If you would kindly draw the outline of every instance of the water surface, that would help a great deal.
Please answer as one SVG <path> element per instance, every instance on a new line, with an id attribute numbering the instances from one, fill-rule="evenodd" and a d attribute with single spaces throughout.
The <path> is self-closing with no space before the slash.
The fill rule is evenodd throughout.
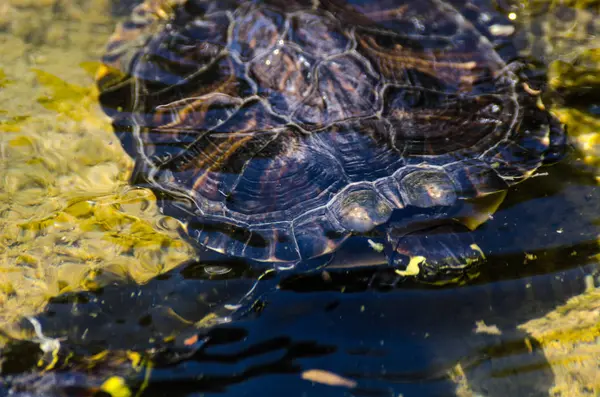
<path id="1" fill-rule="evenodd" d="M 490 262 L 472 284 L 441 289 L 400 282 L 375 265 L 382 262 L 363 237 L 348 241 L 326 269 L 284 279 L 264 278 L 246 301 L 247 310 L 230 323 L 214 326 L 215 319 L 229 315 L 224 303 L 238 303 L 261 273 L 208 252 L 198 254 L 177 232 L 177 222 L 161 215 L 151 192 L 128 185 L 132 162 L 121 148 L 99 106 L 93 78 L 105 44 L 118 19 L 127 14 L 130 4 L 100 0 L 6 0 L 0 6 L 0 227 L 0 326 L 5 344 L 2 385 L 46 390 L 71 384 L 70 394 L 102 385 L 112 376 L 126 377 L 133 392 L 141 387 L 148 372 L 134 369 L 136 355 L 158 347 L 146 395 L 184 395 L 199 391 L 213 395 L 358 395 L 407 396 L 486 395 L 585 396 L 600 393 L 597 267 L 600 192 L 597 185 L 600 80 L 599 3 L 498 3 L 502 12 L 517 19 L 523 50 L 550 68 L 548 105 L 568 127 L 576 149 L 561 164 L 540 170 L 535 177 L 511 190 L 499 211 L 475 233 Z M 42 354 L 31 323 L 22 317 L 35 315 L 46 337 L 65 337 L 62 350 L 76 353 L 72 364 L 57 363 L 68 372 L 29 375 Z M 352 382 L 339 386 L 325 385 L 323 377 L 307 381 L 301 375 L 312 369 L 330 371 Z M 215 264 L 233 269 L 225 275 L 215 274 Z M 200 321 L 205 327 L 198 330 L 189 324 Z M 88 357 L 108 350 L 108 356 Z"/>

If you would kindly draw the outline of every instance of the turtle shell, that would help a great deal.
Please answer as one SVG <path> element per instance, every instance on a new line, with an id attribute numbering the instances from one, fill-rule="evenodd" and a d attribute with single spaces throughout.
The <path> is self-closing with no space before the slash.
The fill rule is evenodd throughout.
<path id="1" fill-rule="evenodd" d="M 509 21 L 481 4 L 462 1 L 417 0 L 399 1 L 386 0 L 260 1 L 149 0 L 137 7 L 111 38 L 98 79 L 102 102 L 126 151 L 136 160 L 133 182 L 151 188 L 160 195 L 164 212 L 183 221 L 190 236 L 204 246 L 231 255 L 272 262 L 291 262 L 332 252 L 351 233 L 363 233 L 387 222 L 394 210 L 452 205 L 458 200 L 499 192 L 531 175 L 547 159 L 564 145 L 564 133 L 540 103 L 537 90 L 520 77 L 510 36 L 512 31 Z"/>

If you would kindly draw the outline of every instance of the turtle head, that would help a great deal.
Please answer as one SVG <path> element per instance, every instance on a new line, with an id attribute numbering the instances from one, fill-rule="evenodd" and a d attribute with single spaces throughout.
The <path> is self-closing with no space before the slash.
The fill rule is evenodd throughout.
<path id="1" fill-rule="evenodd" d="M 444 223 L 408 229 L 395 227 L 392 223 L 387 230 L 387 256 L 389 264 L 393 267 L 398 275 L 408 277 L 414 277 L 423 282 L 440 285 L 450 283 L 459 283 L 467 281 L 476 276 L 480 265 L 485 261 L 485 255 L 473 239 L 471 230 L 459 222 L 448 221 Z"/>

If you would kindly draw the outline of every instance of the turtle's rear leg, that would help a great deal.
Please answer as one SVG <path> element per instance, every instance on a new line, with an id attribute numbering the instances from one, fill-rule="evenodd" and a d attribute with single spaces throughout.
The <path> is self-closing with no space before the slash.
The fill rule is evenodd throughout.
<path id="1" fill-rule="evenodd" d="M 396 274 L 402 277 L 413 277 L 421 281 L 434 284 L 443 284 L 455 282 L 464 282 L 476 276 L 480 265 L 486 260 L 483 252 L 474 240 L 471 230 L 461 223 L 449 220 L 446 222 L 433 226 L 408 232 L 404 229 L 399 229 L 391 225 L 387 231 L 387 238 L 388 242 L 386 252 L 389 264 L 394 267 Z"/>

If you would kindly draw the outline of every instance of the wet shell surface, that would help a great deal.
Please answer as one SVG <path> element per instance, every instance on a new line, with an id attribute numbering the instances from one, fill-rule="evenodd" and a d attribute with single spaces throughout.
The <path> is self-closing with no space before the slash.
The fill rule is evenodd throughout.
<path id="1" fill-rule="evenodd" d="M 168 1 L 150 0 L 137 7 L 111 38 L 98 80 L 102 104 L 126 150 L 137 161 L 133 182 L 153 189 L 160 195 L 164 212 L 185 222 L 189 236 L 205 247 L 230 255 L 268 262 L 292 262 L 332 252 L 352 233 L 363 233 L 387 222 L 394 211 L 452 205 L 458 201 L 501 191 L 525 179 L 564 145 L 564 131 L 540 104 L 538 88 L 529 84 L 511 42 L 512 24 L 482 2 L 425 0 L 407 1 L 376 0 L 372 1 Z"/>

